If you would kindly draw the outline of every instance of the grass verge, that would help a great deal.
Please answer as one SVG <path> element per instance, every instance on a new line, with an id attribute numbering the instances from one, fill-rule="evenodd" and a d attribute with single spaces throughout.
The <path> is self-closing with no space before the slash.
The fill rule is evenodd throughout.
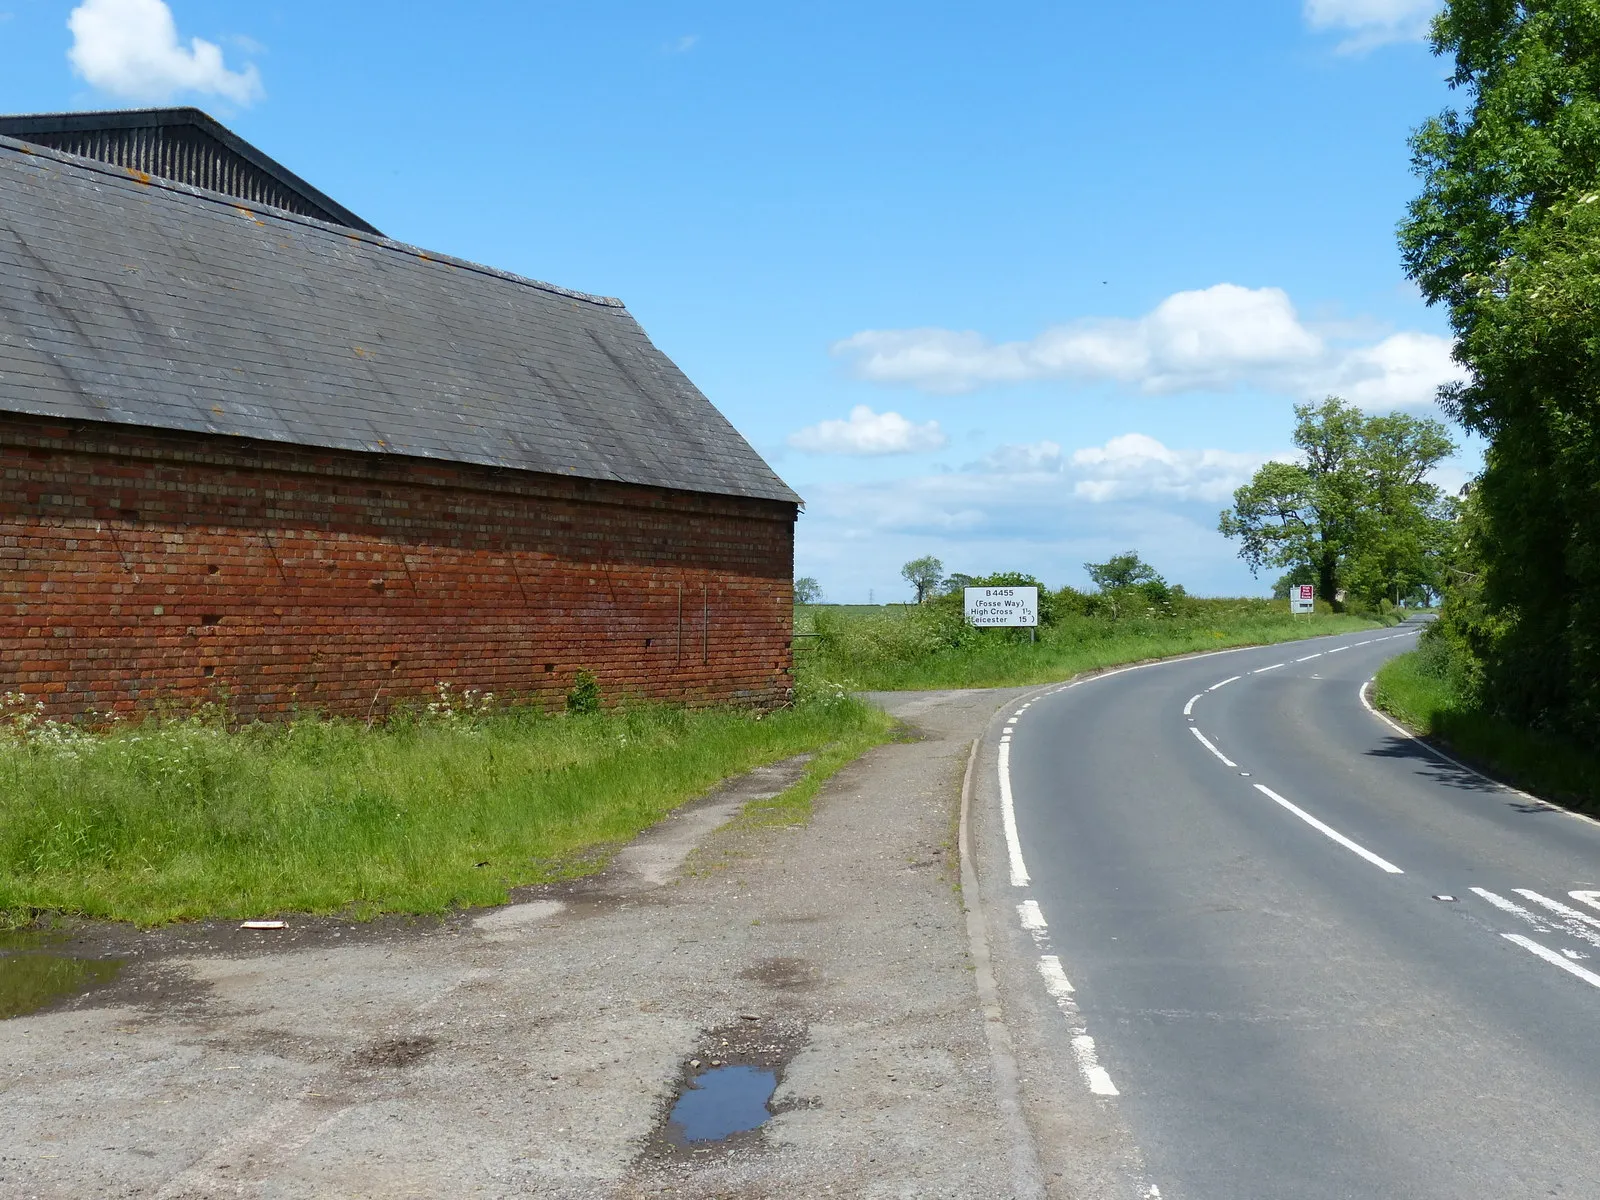
<path id="1" fill-rule="evenodd" d="M 97 735 L 30 723 L 17 713 L 0 738 L 0 912 L 13 923 L 50 911 L 150 925 L 187 918 L 257 916 L 290 911 L 371 917 L 386 912 L 437 913 L 457 907 L 504 903 L 510 888 L 582 874 L 603 865 L 611 851 L 679 805 L 734 774 L 805 751 L 820 751 L 801 783 L 777 800 L 797 820 L 826 775 L 891 733 L 891 721 L 878 711 L 836 693 L 761 717 L 739 710 L 688 711 L 659 707 L 588 716 L 550 716 L 522 709 L 485 713 L 450 708 L 377 727 L 308 717 L 286 725 L 230 728 L 201 719 L 154 721 Z"/>
<path id="2" fill-rule="evenodd" d="M 1391 659 L 1378 671 L 1372 691 L 1373 703 L 1412 729 L 1439 742 L 1453 754 L 1490 775 L 1536 795 L 1576 809 L 1600 812 L 1600 756 L 1568 741 L 1512 724 L 1475 708 L 1451 674 L 1446 656 L 1432 651 L 1425 640 L 1423 648 Z"/>
<path id="3" fill-rule="evenodd" d="M 1190 618 L 1108 619 L 1068 617 L 1041 632 L 1038 643 L 1030 643 L 1014 631 L 986 630 L 964 645 L 944 646 L 917 628 L 917 615 L 902 616 L 894 609 L 881 616 L 833 616 L 819 623 L 818 644 L 797 653 L 797 670 L 805 677 L 836 682 L 852 690 L 909 690 L 1039 685 L 1063 679 L 1082 672 L 1208 650 L 1288 641 L 1367 629 L 1386 622 L 1377 618 L 1324 614 L 1293 617 L 1272 602 L 1248 603 Z"/>

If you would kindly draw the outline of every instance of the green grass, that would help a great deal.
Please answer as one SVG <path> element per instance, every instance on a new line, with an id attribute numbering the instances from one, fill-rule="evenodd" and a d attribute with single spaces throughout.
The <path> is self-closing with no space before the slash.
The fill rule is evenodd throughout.
<path id="1" fill-rule="evenodd" d="M 1541 797 L 1579 809 L 1600 812 L 1600 755 L 1553 735 L 1517 726 L 1475 707 L 1450 668 L 1447 655 L 1425 638 L 1420 649 L 1394 658 L 1378 671 L 1372 693 L 1374 703 L 1409 727 L 1441 743 L 1451 753 L 1494 776 Z"/>
<path id="2" fill-rule="evenodd" d="M 492 713 L 446 712 L 376 727 L 314 718 L 231 730 L 201 719 L 154 721 L 97 735 L 34 724 L 13 704 L 10 724 L 0 726 L 0 911 L 14 924 L 44 911 L 150 924 L 188 918 L 258 916 L 292 911 L 369 917 L 386 912 L 430 913 L 505 902 L 509 888 L 581 874 L 602 865 L 611 851 L 685 801 L 739 772 L 806 751 L 822 750 L 785 804 L 787 820 L 802 818 L 822 777 L 891 734 L 887 716 L 836 694 L 758 718 L 748 711 L 650 708 L 588 716 L 547 716 L 525 708 Z"/>
<path id="3" fill-rule="evenodd" d="M 1285 612 L 1283 602 L 1246 600 L 1188 600 L 1179 616 L 1121 618 L 1065 616 L 1054 626 L 1040 630 L 1038 643 L 1027 643 L 1025 632 L 987 630 L 956 632 L 967 644 L 951 645 L 951 631 L 913 608 L 861 614 L 814 609 L 803 611 L 800 628 L 818 636 L 797 640 L 797 671 L 804 677 L 834 681 L 850 689 L 905 690 L 1033 685 L 1064 679 L 1081 672 L 1176 655 L 1253 644 L 1266 644 L 1366 629 L 1380 623 L 1378 619 L 1325 613 L 1296 617 Z"/>

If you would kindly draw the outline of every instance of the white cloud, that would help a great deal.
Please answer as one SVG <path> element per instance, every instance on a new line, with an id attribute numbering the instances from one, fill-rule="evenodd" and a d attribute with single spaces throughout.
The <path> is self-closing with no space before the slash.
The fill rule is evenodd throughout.
<path id="1" fill-rule="evenodd" d="M 180 44 L 172 12 L 162 0 L 84 0 L 69 14 L 68 27 L 74 39 L 67 56 L 76 71 L 91 85 L 117 96 L 140 102 L 165 103 L 179 92 L 211 93 L 245 106 L 263 95 L 260 75 L 253 64 L 240 71 L 228 69 L 219 46 L 196 37 L 185 47 Z"/>
<path id="2" fill-rule="evenodd" d="M 1052 379 L 1116 382 L 1154 394 L 1258 388 L 1313 398 L 1345 388 L 1375 404 L 1429 404 L 1438 386 L 1460 375 L 1449 357 L 1449 339 L 1418 333 L 1396 334 L 1374 345 L 1351 347 L 1303 323 L 1286 293 L 1278 288 L 1252 289 L 1225 283 L 1205 289 L 1176 293 L 1137 319 L 1093 319 L 1050 327 L 1029 341 L 995 343 L 975 332 L 933 328 L 864 331 L 835 343 L 832 349 L 862 379 L 938 393 L 960 393 L 982 386 Z"/>
<path id="3" fill-rule="evenodd" d="M 1227 502 L 1235 489 L 1247 481 L 1263 461 L 1259 456 L 1216 449 L 1175 450 L 1144 434 L 1130 433 L 1111 438 L 1104 446 L 1079 449 L 1070 458 L 1075 494 L 1096 503 L 1140 497 L 1159 497 L 1186 501 Z"/>
<path id="4" fill-rule="evenodd" d="M 1057 475 L 1074 496 L 1093 503 L 1146 498 L 1214 503 L 1224 501 L 1265 461 L 1262 456 L 1214 449 L 1172 449 L 1148 435 L 1134 432 L 1113 437 L 1102 446 L 1085 447 L 1064 455 L 1060 445 L 1052 441 L 1000 446 L 965 470 L 1008 475 Z"/>
<path id="5" fill-rule="evenodd" d="M 1336 48 L 1342 53 L 1359 53 L 1390 43 L 1419 40 L 1426 36 L 1430 20 L 1439 7 L 1439 0 L 1304 0 L 1304 15 L 1309 27 L 1320 32 L 1342 32 L 1347 36 Z"/>
<path id="6" fill-rule="evenodd" d="M 829 419 L 791 434 L 787 440 L 792 447 L 809 453 L 869 456 L 925 452 L 941 449 L 948 444 L 948 438 L 935 419 L 919 425 L 894 412 L 876 413 L 867 405 L 856 405 L 847 419 Z"/>

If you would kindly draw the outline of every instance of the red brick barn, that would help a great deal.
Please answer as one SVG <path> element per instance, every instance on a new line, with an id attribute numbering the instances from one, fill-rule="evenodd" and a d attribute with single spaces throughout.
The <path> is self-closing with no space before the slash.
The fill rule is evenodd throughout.
<path id="1" fill-rule="evenodd" d="M 0 119 L 0 688 L 43 699 L 56 717 L 224 697 L 240 717 L 280 715 L 299 705 L 360 717 L 447 683 L 558 703 L 582 668 L 596 673 L 605 696 L 772 705 L 790 694 L 793 531 L 799 500 L 615 300 L 589 296 L 393 242 L 194 109 Z"/>

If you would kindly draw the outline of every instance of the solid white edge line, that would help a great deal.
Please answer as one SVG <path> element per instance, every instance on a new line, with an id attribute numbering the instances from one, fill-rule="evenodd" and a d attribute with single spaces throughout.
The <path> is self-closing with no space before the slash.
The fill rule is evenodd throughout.
<path id="1" fill-rule="evenodd" d="M 957 835 L 960 868 L 960 898 L 965 914 L 968 949 L 972 959 L 973 979 L 981 1006 L 982 1020 L 993 1072 L 993 1086 L 1003 1130 L 1011 1143 L 1009 1156 L 1013 1179 L 1013 1191 L 1019 1200 L 1043 1200 L 1046 1194 L 1034 1137 L 1024 1113 L 1016 1050 L 1005 1021 L 994 971 L 979 880 L 972 853 L 971 816 L 974 778 L 982 737 L 973 739 L 962 783 Z"/>
<path id="2" fill-rule="evenodd" d="M 1018 887 L 1027 886 L 1030 880 L 1023 858 L 1016 820 L 1009 768 L 1010 746 L 1009 742 L 1002 742 L 998 749 L 998 772 L 1001 797 L 1003 825 L 1008 851 L 1011 885 Z"/>
<path id="3" fill-rule="evenodd" d="M 1600 988 L 1600 975 L 1590 971 L 1565 958 L 1561 955 L 1520 934 L 1502 933 L 1502 937 L 1520 946 L 1548 962 L 1583 980 L 1596 988 Z"/>
<path id="4" fill-rule="evenodd" d="M 1355 842 L 1302 809 L 1264 785 L 1257 783 L 1253 787 L 1322 833 L 1364 859 L 1388 873 L 1402 875 L 1404 870 Z"/>
<path id="5" fill-rule="evenodd" d="M 1600 825 L 1596 818 L 1567 809 L 1496 779 L 1441 750 L 1403 726 L 1375 707 L 1368 698 L 1368 693 L 1376 677 L 1369 679 L 1358 688 L 1358 699 L 1370 714 L 1406 739 L 1416 742 L 1427 753 L 1460 769 L 1502 791 L 1548 809 L 1591 824 Z"/>
<path id="6" fill-rule="evenodd" d="M 1195 703 L 1203 697 L 1203 693 L 1192 696 L 1183 709 L 1183 715 L 1187 716 L 1192 715 L 1192 710 Z"/>
<path id="7" fill-rule="evenodd" d="M 1201 732 L 1197 727 L 1189 726 L 1190 731 L 1201 743 L 1207 749 L 1227 766 L 1236 769 L 1238 765 L 1228 758 L 1212 743 Z"/>

